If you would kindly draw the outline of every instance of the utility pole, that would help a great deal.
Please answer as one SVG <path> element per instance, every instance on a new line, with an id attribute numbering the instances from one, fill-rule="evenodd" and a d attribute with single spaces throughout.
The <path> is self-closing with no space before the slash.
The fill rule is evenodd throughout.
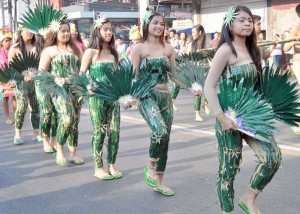
<path id="1" fill-rule="evenodd" d="M 17 19 L 17 0 L 14 0 L 14 16 L 13 20 L 14 18 L 13 27 L 12 31 L 15 32 L 16 31 L 18 26 Z"/>
<path id="2" fill-rule="evenodd" d="M 201 0 L 194 0 L 192 1 L 193 13 L 193 24 L 196 25 L 201 23 Z"/>
<path id="3" fill-rule="evenodd" d="M 8 14 L 9 18 L 8 16 L 9 23 L 9 27 L 11 31 L 12 29 L 12 0 L 8 0 Z"/>
<path id="4" fill-rule="evenodd" d="M 3 0 L 0 0 L 0 6 L 1 10 L 0 8 L 1 14 L 1 22 L 0 25 L 1 23 L 0 27 L 6 26 L 5 25 L 5 20 L 4 11 Z"/>

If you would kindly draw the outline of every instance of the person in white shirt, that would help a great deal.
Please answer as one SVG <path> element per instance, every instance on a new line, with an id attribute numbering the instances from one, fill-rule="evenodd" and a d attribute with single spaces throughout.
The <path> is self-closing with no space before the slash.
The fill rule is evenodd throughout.
<path id="1" fill-rule="evenodd" d="M 175 30 L 170 30 L 170 43 L 174 48 L 178 47 L 179 43 L 179 41 L 176 37 L 176 33 L 177 34 Z"/>

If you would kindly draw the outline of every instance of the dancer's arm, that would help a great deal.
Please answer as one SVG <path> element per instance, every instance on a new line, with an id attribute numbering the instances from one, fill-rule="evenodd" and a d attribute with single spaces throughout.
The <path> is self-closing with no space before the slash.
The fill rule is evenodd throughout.
<path id="1" fill-rule="evenodd" d="M 38 70 L 47 71 L 48 71 L 50 64 L 52 59 L 50 53 L 51 53 L 50 48 L 46 48 L 42 53 L 40 59 L 39 66 Z"/>
<path id="2" fill-rule="evenodd" d="M 300 40 L 300 36 L 298 35 L 300 32 L 300 25 L 299 23 L 296 27 L 292 28 L 288 36 L 288 39 L 295 38 L 297 38 L 298 42 Z M 284 45 L 284 49 L 283 47 L 284 52 L 286 52 L 290 50 L 293 46 L 293 42 L 289 42 L 291 43 L 285 43 Z"/>
<path id="3" fill-rule="evenodd" d="M 80 70 L 81 73 L 86 73 L 92 61 L 93 54 L 93 50 L 89 48 L 89 49 L 86 50 L 83 55 L 82 58 Z"/>
<path id="4" fill-rule="evenodd" d="M 233 54 L 229 46 L 225 45 L 222 45 L 218 50 L 215 55 L 213 59 L 212 64 L 205 83 L 204 90 L 205 95 L 208 101 L 208 103 L 210 107 L 213 111 L 215 115 L 220 122 L 224 130 L 226 130 L 235 129 L 236 125 L 232 120 L 226 117 L 221 108 L 219 100 L 217 94 L 217 84 L 222 73 L 229 61 L 229 57 Z"/>

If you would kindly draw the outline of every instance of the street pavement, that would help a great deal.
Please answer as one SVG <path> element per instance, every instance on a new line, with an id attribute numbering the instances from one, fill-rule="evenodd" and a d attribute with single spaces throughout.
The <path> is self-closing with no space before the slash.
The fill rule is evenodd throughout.
<path id="1" fill-rule="evenodd" d="M 13 145 L 13 126 L 5 125 L 3 107 L 0 108 L 0 214 L 25 214 L 54 213 L 87 214 L 91 213 L 108 214 L 212 214 L 221 213 L 216 190 L 216 175 L 218 168 L 218 160 L 217 143 L 214 133 L 215 118 L 203 115 L 204 122 L 200 123 L 194 122 L 193 98 L 186 90 L 181 90 L 176 103 L 180 112 L 175 112 L 170 144 L 167 168 L 165 175 L 165 184 L 175 191 L 174 197 L 164 197 L 145 184 L 143 169 L 147 164 L 148 158 L 149 136 L 149 129 L 137 110 L 122 110 L 120 145 L 116 166 L 123 174 L 123 178 L 111 181 L 102 181 L 93 176 L 94 168 L 91 153 L 91 138 L 92 128 L 86 104 L 83 108 L 79 128 L 79 140 L 78 155 L 84 157 L 86 164 L 78 166 L 63 167 L 56 165 L 52 155 L 43 153 L 42 143 L 35 143 L 31 141 L 32 136 L 28 113 L 24 125 L 23 131 L 24 145 Z M 280 123 L 276 123 L 279 130 L 274 136 L 282 149 L 283 163 L 272 181 L 258 197 L 257 204 L 262 214 L 300 214 L 300 138 L 292 133 L 289 127 Z M 257 160 L 252 150 L 245 144 L 243 151 L 243 160 L 241 164 L 241 170 L 236 177 L 235 184 L 236 208 L 234 213 L 241 214 L 244 212 L 237 206 L 237 200 L 245 191 L 249 185 L 249 181 L 257 163 Z M 104 160 L 106 157 L 106 146 L 104 152 Z"/>

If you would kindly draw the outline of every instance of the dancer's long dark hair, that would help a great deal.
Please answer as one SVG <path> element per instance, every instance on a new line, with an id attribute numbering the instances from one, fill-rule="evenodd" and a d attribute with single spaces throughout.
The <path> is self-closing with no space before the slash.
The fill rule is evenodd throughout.
<path id="1" fill-rule="evenodd" d="M 81 52 L 79 48 L 77 46 L 72 40 L 70 34 L 70 37 L 68 41 L 67 40 L 67 45 L 70 46 L 70 47 L 76 56 L 80 59 L 81 57 Z M 50 33 L 49 36 L 49 43 L 46 43 L 46 44 L 45 48 L 51 46 L 57 45 L 57 36 L 58 32 L 54 32 L 56 33 Z M 70 31 L 70 26 L 68 22 L 64 20 L 61 20 L 60 23 L 60 25 L 67 25 Z"/>
<path id="2" fill-rule="evenodd" d="M 142 42 L 146 41 L 148 37 L 148 31 L 149 25 L 152 20 L 155 16 L 159 16 L 162 17 L 164 23 L 164 27 L 162 35 L 159 38 L 159 43 L 163 45 L 164 47 L 164 33 L 166 26 L 166 22 L 164 18 L 161 14 L 157 12 L 153 12 L 153 14 L 149 17 L 149 21 L 148 23 L 144 22 L 143 23 L 143 33 Z"/>
<path id="3" fill-rule="evenodd" d="M 262 60 L 260 51 L 257 45 L 256 35 L 255 34 L 254 28 L 253 26 L 253 30 L 250 36 L 246 37 L 246 41 L 245 41 L 247 49 L 252 60 L 256 67 L 257 71 L 261 71 L 262 67 L 261 66 L 261 60 Z M 237 53 L 232 43 L 234 39 L 234 35 L 231 33 L 230 29 L 230 25 L 225 26 L 224 24 L 222 27 L 221 36 L 217 49 L 222 45 L 225 43 L 227 43 L 231 49 L 233 54 L 237 57 Z M 236 8 L 235 13 L 240 12 L 238 11 L 243 11 L 249 14 L 253 20 L 253 16 L 252 13 L 249 8 L 241 5 L 237 5 Z"/>
<path id="4" fill-rule="evenodd" d="M 192 41 L 192 43 L 191 48 L 192 52 L 195 52 L 201 49 L 205 48 L 206 42 L 206 36 L 205 31 L 203 26 L 199 24 L 199 25 L 194 26 L 193 29 L 195 29 L 199 32 L 201 32 L 201 34 L 197 39 Z"/>
<path id="5" fill-rule="evenodd" d="M 98 49 L 99 50 L 98 57 L 100 57 L 100 55 L 103 49 L 104 40 L 100 33 L 100 29 L 102 28 L 97 27 L 95 28 L 93 28 L 92 33 L 91 42 L 89 48 L 96 49 Z M 115 46 L 115 40 L 113 34 L 112 37 L 109 43 L 109 50 L 110 50 L 112 55 L 113 55 L 115 59 L 115 63 L 117 64 L 119 60 L 118 52 L 116 51 Z M 110 23 L 112 27 L 112 23 L 110 20 L 106 19 L 106 21 L 101 24 Z"/>
<path id="6" fill-rule="evenodd" d="M 17 38 L 15 43 L 18 43 L 17 47 L 20 49 L 21 53 L 23 53 L 27 52 L 25 45 L 25 43 L 21 34 L 23 30 L 24 29 L 21 29 L 17 31 Z M 35 46 L 36 40 L 36 38 L 34 34 L 33 35 L 33 36 L 31 40 L 31 44 L 34 46 Z"/>

